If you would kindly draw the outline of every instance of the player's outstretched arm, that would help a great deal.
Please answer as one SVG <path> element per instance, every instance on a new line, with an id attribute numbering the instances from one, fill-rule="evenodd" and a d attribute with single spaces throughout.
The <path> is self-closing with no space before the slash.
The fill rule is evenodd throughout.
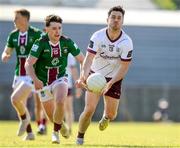
<path id="1" fill-rule="evenodd" d="M 39 80 L 36 75 L 34 69 L 33 65 L 36 63 L 37 59 L 37 58 L 30 56 L 29 56 L 26 61 L 25 64 L 25 68 L 27 73 L 32 79 L 34 83 L 36 91 L 37 90 L 42 89 L 43 88 L 43 84 L 42 81 Z"/>
<path id="2" fill-rule="evenodd" d="M 88 53 L 87 51 L 86 56 L 83 63 L 82 68 L 81 75 L 83 78 L 85 82 L 88 77 L 90 72 L 90 71 L 93 59 L 94 59 L 95 55 L 89 52 Z"/>
<path id="3" fill-rule="evenodd" d="M 102 91 L 102 94 L 105 94 L 111 87 L 114 83 L 124 78 L 126 74 L 128 71 L 131 61 L 120 61 L 120 63 L 121 67 L 119 69 L 117 73 L 106 85 Z"/>
<path id="4" fill-rule="evenodd" d="M 13 50 L 13 48 L 5 47 L 4 51 L 3 52 L 1 58 L 3 63 L 4 61 L 4 63 L 8 62 L 12 54 Z"/>

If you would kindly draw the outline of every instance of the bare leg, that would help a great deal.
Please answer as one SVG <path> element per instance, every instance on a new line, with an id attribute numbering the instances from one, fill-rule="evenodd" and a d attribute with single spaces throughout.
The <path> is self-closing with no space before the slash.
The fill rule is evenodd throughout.
<path id="1" fill-rule="evenodd" d="M 119 104 L 120 99 L 116 99 L 108 96 L 105 96 L 104 99 L 104 116 L 111 120 L 114 120 L 116 118 Z"/>
<path id="2" fill-rule="evenodd" d="M 99 130 L 103 131 L 104 130 L 108 127 L 109 123 L 109 121 L 114 120 L 117 114 L 117 112 L 119 104 L 119 99 L 116 99 L 108 96 L 104 96 L 104 113 L 102 118 L 99 122 Z"/>
<path id="3" fill-rule="evenodd" d="M 30 86 L 24 83 L 21 83 L 13 92 L 11 96 L 11 101 L 13 106 L 16 110 L 19 116 L 23 115 L 26 113 L 26 109 L 28 111 L 24 102 L 26 102 L 27 99 L 32 90 Z"/>
<path id="4" fill-rule="evenodd" d="M 100 98 L 100 96 L 98 95 L 87 91 L 85 97 L 85 106 L 84 110 L 80 116 L 79 121 L 79 127 L 78 132 L 81 133 L 85 133 L 91 121 L 91 119 L 95 111 L 95 110 Z"/>
<path id="5" fill-rule="evenodd" d="M 35 93 L 33 93 L 34 101 L 34 109 L 35 115 L 35 119 L 38 125 L 39 126 L 41 122 L 41 110 L 42 112 L 41 104 L 40 100 L 37 94 Z"/>
<path id="6" fill-rule="evenodd" d="M 21 82 L 14 91 L 11 96 L 11 101 L 14 108 L 15 108 L 20 120 L 19 128 L 17 134 L 19 136 L 23 135 L 27 130 L 28 135 L 26 136 L 24 140 L 34 140 L 34 136 L 32 132 L 32 129 L 30 123 L 30 117 L 29 112 L 26 106 L 26 102 L 29 96 L 29 95 L 31 92 L 32 91 L 31 86 L 30 86 L 27 84 L 23 82 Z"/>
<path id="7" fill-rule="evenodd" d="M 74 96 L 70 95 L 66 98 L 65 103 L 65 120 L 70 129 L 71 129 L 73 121 L 74 121 L 74 117 L 73 106 L 73 97 Z"/>
<path id="8" fill-rule="evenodd" d="M 44 111 L 46 114 L 48 118 L 51 122 L 53 122 L 53 118 L 54 106 L 54 99 L 50 100 L 49 100 L 45 102 L 42 102 L 43 107 Z"/>
<path id="9" fill-rule="evenodd" d="M 56 84 L 58 85 L 54 88 L 53 93 L 55 100 L 55 107 L 53 117 L 53 122 L 56 123 L 61 124 L 64 118 L 64 111 L 65 99 L 67 98 L 68 88 L 67 84 L 63 83 L 59 83 L 61 84 Z M 59 91 L 60 90 L 62 91 Z"/>

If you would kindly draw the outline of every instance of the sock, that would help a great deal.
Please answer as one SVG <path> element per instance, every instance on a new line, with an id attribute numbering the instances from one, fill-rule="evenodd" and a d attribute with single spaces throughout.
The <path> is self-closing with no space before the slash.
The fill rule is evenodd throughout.
<path id="1" fill-rule="evenodd" d="M 26 118 L 26 114 L 24 114 L 19 117 L 23 120 L 27 119 Z"/>
<path id="2" fill-rule="evenodd" d="M 58 124 L 54 122 L 54 131 L 58 132 L 61 128 L 61 124 Z"/>
<path id="3" fill-rule="evenodd" d="M 44 117 L 41 121 L 42 124 L 45 125 L 46 125 L 46 121 L 47 121 Z"/>
<path id="4" fill-rule="evenodd" d="M 103 117 L 105 120 L 109 120 L 109 118 L 105 116 Z"/>
<path id="5" fill-rule="evenodd" d="M 86 133 L 82 133 L 78 132 L 78 134 L 77 138 L 84 138 L 84 134 Z"/>
<path id="6" fill-rule="evenodd" d="M 26 129 L 27 134 L 28 133 L 32 133 L 32 129 L 30 124 L 29 123 Z"/>

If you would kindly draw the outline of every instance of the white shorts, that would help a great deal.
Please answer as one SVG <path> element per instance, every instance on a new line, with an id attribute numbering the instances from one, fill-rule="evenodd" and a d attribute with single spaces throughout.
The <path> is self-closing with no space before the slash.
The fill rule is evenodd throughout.
<path id="1" fill-rule="evenodd" d="M 68 85 L 68 81 L 67 77 L 62 77 L 56 80 L 51 84 L 42 88 L 41 90 L 37 90 L 37 92 L 41 102 L 45 102 L 54 98 L 53 93 L 52 95 L 52 90 L 59 84 L 64 83 L 64 85 Z"/>
<path id="2" fill-rule="evenodd" d="M 20 85 L 18 84 L 24 83 L 31 87 L 32 89 L 32 91 L 34 91 L 34 87 L 33 82 L 30 76 L 14 76 L 13 85 L 12 83 L 12 88 L 15 89 Z"/>

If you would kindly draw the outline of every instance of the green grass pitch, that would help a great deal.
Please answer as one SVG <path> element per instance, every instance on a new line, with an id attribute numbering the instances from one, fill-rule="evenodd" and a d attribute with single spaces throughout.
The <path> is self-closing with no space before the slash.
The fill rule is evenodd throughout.
<path id="1" fill-rule="evenodd" d="M 111 122 L 108 128 L 104 131 L 99 131 L 97 122 L 93 122 L 90 126 L 85 136 L 85 144 L 82 146 L 76 146 L 75 141 L 77 130 L 77 122 L 73 126 L 73 133 L 69 139 L 65 139 L 61 136 L 61 142 L 59 145 L 55 144 L 51 144 L 51 138 L 52 124 L 48 123 L 48 134 L 44 136 L 40 136 L 36 135 L 36 141 L 23 141 L 22 138 L 24 137 L 16 137 L 16 131 L 18 127 L 18 121 L 0 121 L 0 147 L 19 147 L 17 148 L 27 147 L 31 148 L 38 147 L 44 147 L 42 148 L 50 147 L 73 148 L 77 147 L 96 148 L 108 148 L 112 147 L 133 148 L 169 148 L 171 147 L 176 148 L 180 147 L 180 124 L 176 123 L 152 123 L 120 122 Z M 37 128 L 34 122 L 32 124 L 34 133 L 37 129 Z"/>

